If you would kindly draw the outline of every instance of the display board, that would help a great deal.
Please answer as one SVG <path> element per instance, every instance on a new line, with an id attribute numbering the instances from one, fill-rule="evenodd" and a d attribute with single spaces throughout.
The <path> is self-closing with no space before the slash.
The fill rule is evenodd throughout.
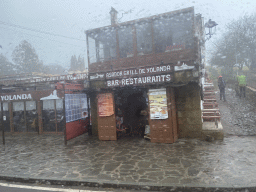
<path id="1" fill-rule="evenodd" d="M 153 116 L 153 117 L 149 119 L 150 133 L 151 142 L 156 143 L 172 143 L 176 141 L 177 139 L 177 123 L 175 105 L 174 91 L 173 88 L 167 87 L 166 90 L 159 90 L 161 89 L 154 90 L 150 90 L 149 93 L 150 94 L 154 96 L 160 100 L 157 101 L 162 102 L 165 104 L 165 97 L 166 99 L 168 115 L 168 118 L 166 118 L 165 117 L 167 117 L 167 113 L 166 115 L 163 110 L 162 112 L 161 110 L 162 114 L 158 116 Z M 152 100 L 156 101 L 155 97 L 153 97 L 154 99 L 151 98 L 151 102 Z M 162 109 L 161 108 L 164 106 L 162 106 L 158 108 Z M 164 117 L 165 119 L 159 119 Z M 152 101 L 151 104 L 153 103 Z"/>
<path id="2" fill-rule="evenodd" d="M 66 140 L 69 140 L 87 132 L 89 127 L 88 108 L 87 95 L 85 94 L 77 94 L 73 93 L 75 94 L 65 94 L 65 106 L 66 126 Z"/>
<path id="3" fill-rule="evenodd" d="M 167 103 L 166 90 L 167 89 L 163 88 L 161 89 L 150 89 L 148 93 L 149 97 L 150 111 L 150 119 L 167 119 L 168 117 Z"/>
<path id="4" fill-rule="evenodd" d="M 98 125 L 98 135 L 100 140 L 115 140 L 117 139 L 116 132 L 116 120 L 114 110 L 114 99 L 113 101 L 114 96 L 113 93 L 99 93 L 97 96 L 98 102 L 97 113 L 98 113 L 97 117 Z"/>
<path id="5" fill-rule="evenodd" d="M 87 95 L 85 94 L 65 94 L 65 103 L 66 119 L 66 123 L 89 117 L 88 116 L 88 112 L 87 99 Z"/>
<path id="6" fill-rule="evenodd" d="M 110 93 L 103 93 L 98 95 L 98 111 L 99 117 L 105 117 L 110 116 L 114 114 L 113 101 L 113 95 Z"/>

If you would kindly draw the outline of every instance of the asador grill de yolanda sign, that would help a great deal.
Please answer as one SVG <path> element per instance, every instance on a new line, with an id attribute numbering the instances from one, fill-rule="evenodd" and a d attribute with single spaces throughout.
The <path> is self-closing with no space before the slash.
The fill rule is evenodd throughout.
<path id="1" fill-rule="evenodd" d="M 90 75 L 90 80 L 105 80 L 106 82 L 107 87 L 124 86 L 131 85 L 135 86 L 137 85 L 141 85 L 159 83 L 169 82 L 172 80 L 172 76 L 173 68 L 170 64 L 166 65 L 160 65 L 156 66 L 144 67 L 114 71 L 103 73 L 98 74 L 98 73 Z"/>

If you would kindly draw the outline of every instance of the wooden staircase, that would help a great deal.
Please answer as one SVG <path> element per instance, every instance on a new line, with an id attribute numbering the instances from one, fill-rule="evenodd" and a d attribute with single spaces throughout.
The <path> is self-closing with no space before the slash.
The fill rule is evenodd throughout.
<path id="1" fill-rule="evenodd" d="M 217 140 L 221 139 L 222 140 L 224 136 L 223 131 L 223 129 L 220 121 L 221 117 L 221 116 L 214 89 L 214 85 L 213 84 L 209 79 L 205 78 L 203 82 L 203 89 L 204 97 L 202 103 L 202 111 L 203 131 L 203 137 L 206 139 Z"/>

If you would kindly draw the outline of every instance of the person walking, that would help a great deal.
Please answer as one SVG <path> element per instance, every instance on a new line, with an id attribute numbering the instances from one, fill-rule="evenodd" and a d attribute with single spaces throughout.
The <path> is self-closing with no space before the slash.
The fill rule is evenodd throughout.
<path id="1" fill-rule="evenodd" d="M 236 96 L 239 96 L 240 95 L 239 86 L 238 76 L 235 76 L 234 79 L 234 86 L 236 94 Z"/>
<path id="2" fill-rule="evenodd" d="M 225 94 L 225 88 L 226 84 L 222 77 L 223 76 L 219 76 L 218 81 L 218 85 L 220 92 L 220 100 L 222 100 L 222 97 L 224 101 L 226 101 Z"/>
<path id="3" fill-rule="evenodd" d="M 246 80 L 246 76 L 242 74 L 243 75 L 238 76 L 238 82 L 239 86 L 240 94 L 239 93 L 240 99 L 243 95 L 245 99 L 245 94 Z"/>

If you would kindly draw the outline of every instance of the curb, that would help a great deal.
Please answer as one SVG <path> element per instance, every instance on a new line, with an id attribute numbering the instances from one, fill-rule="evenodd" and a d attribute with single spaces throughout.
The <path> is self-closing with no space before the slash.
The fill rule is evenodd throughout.
<path id="1" fill-rule="evenodd" d="M 27 178 L 7 176 L 0 176 L 0 180 L 10 182 L 15 182 L 35 184 L 55 185 L 74 186 L 79 186 L 99 188 L 108 188 L 127 190 L 131 190 L 158 191 L 162 191 L 185 192 L 195 191 L 214 192 L 234 192 L 232 191 L 238 192 L 245 191 L 247 192 L 252 191 L 256 191 L 256 187 L 252 186 L 234 187 L 236 186 L 215 186 L 207 185 L 203 186 L 181 185 L 173 186 L 167 185 L 163 185 L 148 183 L 141 183 L 137 184 L 131 183 L 124 183 L 126 182 L 120 183 L 113 183 L 105 181 L 106 182 L 99 182 L 98 180 L 92 181 L 60 180 L 49 179 Z"/>

